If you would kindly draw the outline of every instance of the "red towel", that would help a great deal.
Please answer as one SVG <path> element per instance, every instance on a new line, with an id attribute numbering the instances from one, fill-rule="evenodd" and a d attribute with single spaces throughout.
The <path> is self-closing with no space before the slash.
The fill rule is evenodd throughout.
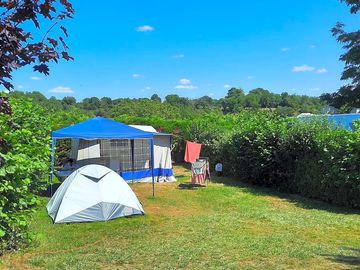
<path id="1" fill-rule="evenodd" d="M 186 145 L 185 156 L 184 158 L 185 162 L 193 163 L 194 162 L 200 157 L 201 146 L 203 145 L 195 143 L 188 141 L 186 141 Z"/>

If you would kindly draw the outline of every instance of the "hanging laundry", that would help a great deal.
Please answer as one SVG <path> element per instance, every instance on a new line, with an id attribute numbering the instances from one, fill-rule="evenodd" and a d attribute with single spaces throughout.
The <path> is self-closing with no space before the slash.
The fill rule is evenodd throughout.
<path id="1" fill-rule="evenodd" d="M 185 162 L 193 163 L 194 162 L 200 157 L 201 146 L 203 145 L 196 143 L 195 143 L 188 141 L 186 141 L 186 145 L 185 156 L 184 158 Z"/>

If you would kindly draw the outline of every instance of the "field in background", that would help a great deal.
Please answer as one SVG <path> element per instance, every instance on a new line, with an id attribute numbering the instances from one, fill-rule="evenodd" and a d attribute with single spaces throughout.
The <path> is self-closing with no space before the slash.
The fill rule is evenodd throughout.
<path id="1" fill-rule="evenodd" d="M 31 231 L 36 237 L 33 245 L 29 249 L 5 255 L 2 259 L 1 269 L 164 269 L 345 269 L 357 269 L 360 265 L 360 212 L 339 208 L 293 195 L 287 195 L 256 187 L 240 184 L 228 178 L 218 178 L 206 188 L 194 188 L 181 184 L 156 184 L 156 198 L 151 198 L 151 184 L 134 184 L 132 187 L 143 204 L 147 215 L 128 218 L 123 218 L 104 223 L 96 223 L 53 225 L 44 208 L 48 199 L 44 198 L 39 210 L 34 215 L 31 222 Z M 177 165 L 175 171 L 178 181 L 183 183 L 190 180 L 190 170 Z"/>

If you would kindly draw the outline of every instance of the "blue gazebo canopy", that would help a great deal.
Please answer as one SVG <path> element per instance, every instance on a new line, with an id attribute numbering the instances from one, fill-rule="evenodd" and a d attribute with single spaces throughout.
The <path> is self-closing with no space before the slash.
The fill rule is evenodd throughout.
<path id="1" fill-rule="evenodd" d="M 104 139 L 149 139 L 151 150 L 151 171 L 153 191 L 153 197 L 154 195 L 154 155 L 153 153 L 154 149 L 154 145 L 153 138 L 155 133 L 151 132 L 147 132 L 140 130 L 119 122 L 101 117 L 95 117 L 95 118 L 85 121 L 79 123 L 71 126 L 60 129 L 52 132 L 52 145 L 51 168 L 51 174 L 50 178 L 51 188 L 51 196 L 52 194 L 52 182 L 54 174 L 55 145 L 57 139 L 68 139 L 72 138 L 77 139 L 85 139 L 89 140 Z"/>
<path id="2" fill-rule="evenodd" d="M 95 117 L 95 118 L 67 127 L 57 130 L 52 132 L 52 138 L 56 139 L 75 138 L 92 140 L 93 139 L 152 139 L 154 134 L 155 133 L 150 132 L 146 132 L 118 122 L 101 117 Z"/>

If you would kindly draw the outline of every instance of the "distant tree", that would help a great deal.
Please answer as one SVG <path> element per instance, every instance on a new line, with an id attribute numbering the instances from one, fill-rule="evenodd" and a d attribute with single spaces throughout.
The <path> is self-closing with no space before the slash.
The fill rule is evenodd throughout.
<path id="1" fill-rule="evenodd" d="M 100 100 L 100 106 L 104 116 L 105 116 L 105 115 L 104 111 L 105 112 L 112 108 L 113 106 L 113 102 L 111 98 L 109 97 L 102 97 Z"/>
<path id="2" fill-rule="evenodd" d="M 63 37 L 59 36 L 51 39 L 50 34 L 54 27 L 67 18 L 72 18 L 74 10 L 71 4 L 66 0 L 25 0 L 21 1 L 11 0 L 0 0 L 0 84 L 9 90 L 13 88 L 11 81 L 12 77 L 12 72 L 17 69 L 32 64 L 34 70 L 48 76 L 49 72 L 48 62 L 57 62 L 61 58 L 68 60 L 73 59 L 67 52 L 68 48 Z M 46 26 L 46 21 L 50 21 L 51 24 L 47 30 L 39 35 L 35 30 L 29 31 L 24 29 L 24 27 L 29 27 L 31 21 L 35 27 L 40 30 L 40 22 Z M 67 31 L 62 24 L 60 28 L 67 38 Z"/>
<path id="3" fill-rule="evenodd" d="M 180 97 L 179 96 L 175 94 L 170 94 L 172 95 L 167 95 L 165 98 L 165 103 L 175 106 L 189 106 L 190 104 L 190 102 L 188 98 Z"/>
<path id="4" fill-rule="evenodd" d="M 67 96 L 62 99 L 62 103 L 65 108 L 69 106 L 72 106 L 76 104 L 76 99 L 73 97 Z"/>
<path id="5" fill-rule="evenodd" d="M 88 110 L 98 110 L 100 107 L 101 103 L 99 99 L 100 98 L 94 97 L 90 97 L 92 98 L 86 98 L 82 101 L 82 105 L 83 109 Z"/>
<path id="6" fill-rule="evenodd" d="M 245 107 L 250 108 L 258 108 L 260 107 L 259 103 L 260 99 L 260 97 L 254 93 L 248 93 L 250 94 L 246 95 L 245 100 Z"/>
<path id="7" fill-rule="evenodd" d="M 239 88 L 240 89 L 235 88 L 231 88 L 228 92 L 226 97 L 229 98 L 235 97 L 233 98 L 243 97 L 245 95 L 244 90 Z"/>
<path id="8" fill-rule="evenodd" d="M 53 103 L 58 101 L 56 97 L 55 96 L 51 96 L 49 99 L 49 102 L 53 102 Z"/>
<path id="9" fill-rule="evenodd" d="M 262 88 L 257 88 L 255 89 L 250 91 L 249 94 L 254 95 L 255 95 L 257 100 L 258 100 L 258 105 L 262 108 L 274 108 L 278 106 L 278 101 L 279 99 L 277 94 L 270 93 L 269 91 Z"/>
<path id="10" fill-rule="evenodd" d="M 102 97 L 100 100 L 103 105 L 110 105 L 112 103 L 112 99 L 109 97 Z"/>
<path id="11" fill-rule="evenodd" d="M 283 107 L 289 107 L 291 106 L 290 101 L 290 97 L 288 93 L 287 92 L 283 92 L 282 94 L 281 92 L 281 98 L 280 103 L 279 105 Z"/>
<path id="12" fill-rule="evenodd" d="M 341 77 L 342 80 L 351 81 L 349 84 L 343 86 L 335 93 L 331 96 L 326 96 L 331 105 L 339 108 L 344 106 L 351 107 L 360 107 L 360 35 L 360 30 L 352 32 L 346 32 L 344 29 L 344 24 L 339 21 L 332 30 L 333 35 L 336 37 L 337 41 L 343 44 L 343 48 L 347 51 L 340 56 L 340 60 L 344 62 L 345 64 L 344 70 Z M 350 12 L 355 15 L 360 9 L 360 0 L 340 0 L 350 7 Z"/>
<path id="13" fill-rule="evenodd" d="M 228 92 L 224 99 L 223 98 L 220 102 L 222 109 L 225 114 L 230 113 L 234 113 L 238 112 L 244 107 L 245 99 L 245 94 L 243 90 L 235 88 L 231 88 Z"/>
<path id="14" fill-rule="evenodd" d="M 156 94 L 153 94 L 150 99 L 154 101 L 156 101 L 161 102 L 162 101 L 160 97 Z"/>
<path id="15" fill-rule="evenodd" d="M 197 109 L 207 110 L 211 110 L 212 107 L 214 107 L 215 103 L 213 99 L 211 97 L 207 96 L 204 96 L 194 100 L 193 99 L 194 107 Z"/>

